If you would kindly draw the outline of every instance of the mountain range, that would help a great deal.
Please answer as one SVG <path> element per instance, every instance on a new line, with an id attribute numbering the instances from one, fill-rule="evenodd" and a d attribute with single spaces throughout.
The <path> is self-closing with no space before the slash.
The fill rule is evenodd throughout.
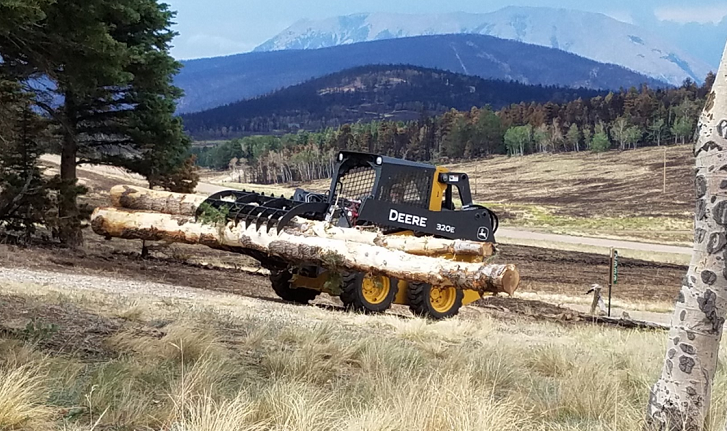
<path id="1" fill-rule="evenodd" d="M 300 20 L 276 36 L 255 48 L 257 52 L 297 49 L 316 49 L 377 40 L 426 35 L 457 34 L 472 34 L 485 35 L 563 50 L 598 62 L 616 64 L 673 85 L 680 85 L 686 78 L 701 83 L 712 68 L 707 64 L 642 28 L 616 20 L 603 14 L 541 7 L 507 7 L 496 12 L 485 14 L 454 13 L 444 14 L 403 14 L 383 13 L 357 14 L 318 20 Z"/>
<path id="2" fill-rule="evenodd" d="M 562 50 L 477 34 L 452 34 L 388 39 L 334 46 L 329 48 L 246 53 L 229 56 L 185 61 L 181 72 L 175 79 L 175 84 L 184 89 L 185 95 L 179 102 L 178 113 L 186 113 L 204 110 L 259 96 L 315 78 L 359 66 L 382 64 L 402 64 L 437 69 L 485 78 L 540 85 L 595 89 L 616 89 L 647 84 L 653 87 L 665 86 L 664 82 L 642 75 L 617 65 L 600 63 Z"/>
<path id="3" fill-rule="evenodd" d="M 275 133 L 294 132 L 299 129 L 318 130 L 347 123 L 366 122 L 374 120 L 406 121 L 419 119 L 424 114 L 437 115 L 453 108 L 462 111 L 468 111 L 473 107 L 489 106 L 496 110 L 508 105 L 522 102 L 548 103 L 563 103 L 580 98 L 587 99 L 604 94 L 595 90 L 573 89 L 527 85 L 515 82 L 488 80 L 472 76 L 432 69 L 398 65 L 394 66 L 375 65 L 358 67 L 322 77 L 260 97 L 182 116 L 187 131 L 197 138 L 230 137 L 253 133 Z"/>

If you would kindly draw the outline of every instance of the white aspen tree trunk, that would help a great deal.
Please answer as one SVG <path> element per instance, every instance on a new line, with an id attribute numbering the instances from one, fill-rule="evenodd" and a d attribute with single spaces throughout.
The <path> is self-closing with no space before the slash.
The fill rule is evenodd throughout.
<path id="1" fill-rule="evenodd" d="M 698 431 L 704 428 L 710 405 L 712 384 L 718 360 L 718 352 L 727 310 L 727 194 L 727 75 L 727 51 L 725 51 L 715 82 L 699 121 L 699 137 L 695 147 L 696 167 L 696 198 L 694 249 L 690 266 L 676 301 L 662 374 L 653 387 L 648 405 L 646 430 L 674 430 Z"/>

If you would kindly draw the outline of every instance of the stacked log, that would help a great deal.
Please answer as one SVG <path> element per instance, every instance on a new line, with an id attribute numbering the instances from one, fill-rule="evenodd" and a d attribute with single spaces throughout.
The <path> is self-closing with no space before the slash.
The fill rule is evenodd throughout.
<path id="1" fill-rule="evenodd" d="M 519 286 L 519 274 L 514 265 L 471 263 L 438 257 L 446 254 L 452 256 L 491 256 L 495 250 L 492 244 L 427 237 L 384 235 L 377 231 L 332 226 L 327 223 L 297 218 L 288 226 L 280 230 L 257 229 L 254 224 L 230 222 L 222 226 L 199 223 L 194 215 L 206 198 L 202 196 L 155 191 L 129 186 L 116 186 L 111 191 L 113 208 L 96 208 L 92 216 L 91 225 L 95 233 L 108 237 L 197 244 L 243 252 L 247 250 L 264 253 L 295 263 L 309 263 L 331 268 L 386 275 L 403 280 L 425 282 L 434 285 L 447 285 L 484 292 L 505 292 L 511 295 Z"/>

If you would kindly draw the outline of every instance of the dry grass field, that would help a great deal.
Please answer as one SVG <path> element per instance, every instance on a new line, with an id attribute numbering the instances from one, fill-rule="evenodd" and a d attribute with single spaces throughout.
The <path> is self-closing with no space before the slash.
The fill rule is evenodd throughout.
<path id="1" fill-rule="evenodd" d="M 141 294 L 119 278 L 109 287 L 101 279 L 92 284 L 104 287 L 104 292 L 78 282 L 79 288 L 70 287 L 74 277 L 57 280 L 28 272 L 38 280 L 3 284 L 0 302 L 0 390 L 0 430 L 174 430 L 197 431 L 268 430 L 594 430 L 639 430 L 650 385 L 658 374 L 667 337 L 663 332 L 626 331 L 595 326 L 543 323 L 527 318 L 496 319 L 486 313 L 469 313 L 457 319 L 437 323 L 391 315 L 364 316 L 318 307 L 288 305 L 239 296 L 149 284 Z M 727 403 L 727 377 L 721 372 L 714 388 L 714 421 L 710 430 L 719 430 Z"/>
<path id="2" fill-rule="evenodd" d="M 556 233 L 610 237 L 689 245 L 691 241 L 694 203 L 693 171 L 694 163 L 691 145 L 653 147 L 630 151 L 597 154 L 589 153 L 574 153 L 551 155 L 537 155 L 510 158 L 501 156 L 469 163 L 451 165 L 451 169 L 470 173 L 475 180 L 475 199 L 490 206 L 503 217 L 503 225 L 545 230 Z M 664 166 L 663 160 L 665 150 L 667 170 L 666 194 L 663 190 Z"/>

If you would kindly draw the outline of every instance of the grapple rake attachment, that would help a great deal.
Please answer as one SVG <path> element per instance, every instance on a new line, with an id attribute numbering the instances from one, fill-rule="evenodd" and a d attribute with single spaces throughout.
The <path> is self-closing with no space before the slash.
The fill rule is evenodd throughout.
<path id="1" fill-rule="evenodd" d="M 227 209 L 227 221 L 241 222 L 247 225 L 254 223 L 257 230 L 264 226 L 268 232 L 274 228 L 280 232 L 295 216 L 301 216 L 313 220 L 323 220 L 329 207 L 328 202 L 303 202 L 286 198 L 283 196 L 277 197 L 273 195 L 267 196 L 263 193 L 231 190 L 227 190 L 211 195 L 197 211 L 198 218 L 207 206 L 220 210 Z"/>

